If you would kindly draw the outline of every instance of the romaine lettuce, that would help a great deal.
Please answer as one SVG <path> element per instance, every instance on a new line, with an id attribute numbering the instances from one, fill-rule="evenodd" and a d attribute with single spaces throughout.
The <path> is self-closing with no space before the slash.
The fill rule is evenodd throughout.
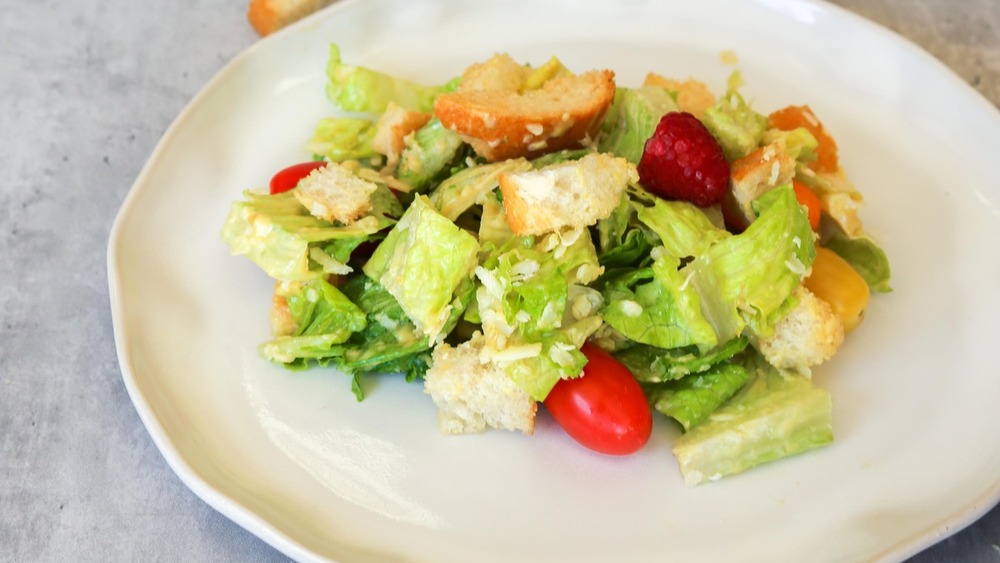
<path id="1" fill-rule="evenodd" d="M 399 221 L 375 250 L 371 258 L 363 267 L 365 274 L 377 281 L 393 296 L 421 332 L 433 341 L 439 337 L 453 309 L 463 307 L 455 298 L 456 290 L 464 283 L 468 283 L 478 262 L 479 245 L 475 237 L 462 230 L 436 210 L 426 196 L 417 196 Z"/>
<path id="2" fill-rule="evenodd" d="M 363 67 L 348 65 L 342 62 L 339 48 L 335 44 L 331 44 L 327 68 L 327 97 L 343 110 L 353 112 L 382 113 L 390 101 L 408 109 L 428 113 L 432 111 L 434 100 L 438 94 L 452 90 L 457 84 L 456 79 L 443 86 L 430 87 Z"/>
<path id="3" fill-rule="evenodd" d="M 797 454 L 829 444 L 833 440 L 832 421 L 832 402 L 829 392 L 813 386 L 809 379 L 796 375 L 782 373 L 752 353 L 747 365 L 750 376 L 750 382 L 724 405 L 710 415 L 706 420 L 675 440 L 673 450 L 686 484 L 695 485 L 744 471 L 761 464 Z"/>

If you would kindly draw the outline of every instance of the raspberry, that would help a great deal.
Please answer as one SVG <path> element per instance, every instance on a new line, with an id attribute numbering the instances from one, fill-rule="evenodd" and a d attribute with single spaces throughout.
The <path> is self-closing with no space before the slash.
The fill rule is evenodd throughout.
<path id="1" fill-rule="evenodd" d="M 729 181 L 730 167 L 718 142 L 700 121 L 688 112 L 671 112 L 662 117 L 653 135 L 646 142 L 643 153 L 637 168 L 642 186 L 657 195 L 666 199 L 677 199 L 689 201 L 701 207 L 706 207 L 721 201 Z"/>

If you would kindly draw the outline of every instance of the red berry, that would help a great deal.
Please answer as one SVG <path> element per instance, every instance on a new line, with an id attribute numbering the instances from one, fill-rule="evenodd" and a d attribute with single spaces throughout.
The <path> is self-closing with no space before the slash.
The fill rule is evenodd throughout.
<path id="1" fill-rule="evenodd" d="M 701 207 L 706 207 L 721 201 L 729 181 L 730 167 L 718 142 L 701 122 L 688 112 L 671 112 L 662 117 L 653 135 L 646 142 L 643 153 L 637 168 L 642 186 L 655 194 L 668 199 L 677 199 L 689 201 Z"/>

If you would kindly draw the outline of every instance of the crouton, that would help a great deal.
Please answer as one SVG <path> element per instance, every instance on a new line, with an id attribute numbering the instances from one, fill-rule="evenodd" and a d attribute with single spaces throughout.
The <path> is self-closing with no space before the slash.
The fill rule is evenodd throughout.
<path id="1" fill-rule="evenodd" d="M 346 225 L 351 223 L 371 210 L 370 196 L 377 188 L 375 183 L 359 178 L 347 168 L 336 163 L 328 163 L 327 165 L 316 169 L 300 182 L 293 192 L 295 197 L 314 216 L 330 222 L 339 222 Z"/>
<path id="2" fill-rule="evenodd" d="M 431 114 L 422 112 L 409 110 L 398 105 L 393 102 L 389 102 L 388 106 L 377 122 L 375 135 L 372 141 L 372 149 L 386 156 L 389 166 L 397 162 L 405 146 L 405 137 L 422 127 L 431 119 Z"/>
<path id="3" fill-rule="evenodd" d="M 265 36 L 302 18 L 332 3 L 334 0 L 250 0 L 248 7 L 247 18 L 251 25 L 261 36 Z"/>
<path id="4" fill-rule="evenodd" d="M 455 347 L 444 343 L 437 346 L 433 353 L 432 364 L 424 378 L 425 392 L 430 394 L 438 409 L 439 429 L 446 434 L 476 433 L 492 428 L 533 433 L 537 404 L 527 393 L 517 386 L 500 366 L 493 362 L 483 363 L 479 359 L 484 340 L 477 334 L 473 339 Z"/>
<path id="5" fill-rule="evenodd" d="M 795 160 L 773 143 L 757 149 L 748 155 L 733 162 L 731 168 L 729 192 L 727 196 L 733 199 L 740 217 L 735 218 L 743 223 L 743 227 L 749 225 L 756 217 L 751 205 L 754 200 L 778 186 L 791 182 L 796 172 Z"/>
<path id="6" fill-rule="evenodd" d="M 521 92 L 509 90 L 473 90 L 442 94 L 435 100 L 434 113 L 446 127 L 458 133 L 465 142 L 469 143 L 478 155 L 491 162 L 520 157 L 533 157 L 546 152 L 583 146 L 598 130 L 615 94 L 614 72 L 600 69 L 577 76 L 559 76 L 548 81 L 539 89 Z"/>
<path id="7" fill-rule="evenodd" d="M 602 153 L 591 153 L 578 160 L 561 163 L 534 170 L 501 174 L 498 179 L 502 194 L 507 222 L 513 232 L 519 235 L 541 234 L 566 228 L 582 228 L 594 224 L 600 219 L 608 217 L 620 203 L 622 194 L 629 183 L 638 181 L 638 174 L 634 165 L 622 158 Z"/>
<path id="8" fill-rule="evenodd" d="M 774 366 L 804 374 L 810 374 L 811 368 L 830 359 L 839 348 L 844 338 L 844 327 L 840 318 L 828 303 L 817 297 L 802 285 L 795 290 L 794 295 L 799 301 L 796 307 L 783 319 L 777 323 L 771 336 L 759 340 L 758 348 L 767 361 Z"/>
<path id="9" fill-rule="evenodd" d="M 495 55 L 483 63 L 473 64 L 464 71 L 457 92 L 466 93 L 476 91 L 496 91 L 519 92 L 523 90 L 531 71 L 525 66 L 515 61 L 507 54 L 503 53 Z"/>
<path id="10" fill-rule="evenodd" d="M 692 79 L 682 81 L 665 77 L 651 72 L 645 77 L 644 86 L 659 86 L 677 92 L 677 101 L 679 108 L 700 118 L 704 111 L 716 103 L 716 97 L 705 83 Z"/>

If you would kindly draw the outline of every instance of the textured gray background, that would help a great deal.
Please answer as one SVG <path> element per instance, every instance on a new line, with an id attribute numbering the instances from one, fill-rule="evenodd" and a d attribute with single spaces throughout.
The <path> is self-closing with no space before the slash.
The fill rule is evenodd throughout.
<path id="1" fill-rule="evenodd" d="M 0 561 L 176 561 L 180 560 L 279 561 L 284 557 L 204 504 L 179 481 L 154 447 L 126 394 L 115 356 L 105 266 L 106 241 L 118 207 L 162 133 L 193 95 L 229 60 L 258 39 L 245 20 L 245 0 L 181 0 L 170 2 L 138 2 L 127 0 L 24 1 L 0 0 L 0 545 Z M 901 33 L 934 54 L 995 104 L 1000 104 L 1000 0 L 838 0 L 841 5 Z M 913 558 L 920 563 L 951 561 L 1000 562 L 1000 508 L 995 508 L 977 523 Z"/>

